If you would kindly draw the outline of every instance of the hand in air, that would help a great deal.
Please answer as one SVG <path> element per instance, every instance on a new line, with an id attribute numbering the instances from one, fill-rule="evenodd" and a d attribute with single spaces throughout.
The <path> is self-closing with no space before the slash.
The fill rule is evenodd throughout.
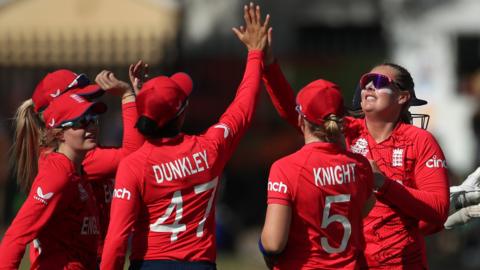
<path id="1" fill-rule="evenodd" d="M 239 40 L 243 42 L 249 51 L 254 50 L 263 50 L 266 48 L 268 40 L 268 33 L 272 31 L 269 25 L 270 16 L 266 15 L 264 23 L 262 23 L 260 7 L 259 5 L 255 6 L 252 2 L 250 5 L 244 5 L 244 14 L 245 26 L 241 26 L 238 28 L 232 28 L 233 31 L 239 39 Z"/>

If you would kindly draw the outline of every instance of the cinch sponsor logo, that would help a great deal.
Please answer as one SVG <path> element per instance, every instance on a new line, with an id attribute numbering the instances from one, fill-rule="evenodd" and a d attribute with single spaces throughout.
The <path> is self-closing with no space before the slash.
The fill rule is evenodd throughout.
<path id="1" fill-rule="evenodd" d="M 272 191 L 276 192 L 287 193 L 287 185 L 286 185 L 282 182 L 273 182 L 269 181 L 267 187 L 268 191 Z"/>
<path id="2" fill-rule="evenodd" d="M 81 235 L 98 235 L 99 233 L 99 231 L 97 225 L 97 220 L 95 216 L 86 216 L 88 217 L 84 217 L 82 224 L 81 231 Z"/>
<path id="3" fill-rule="evenodd" d="M 41 187 L 37 187 L 37 190 L 35 195 L 33 196 L 34 198 L 35 199 L 41 202 L 46 205 L 48 204 L 47 200 L 48 200 L 55 194 L 52 192 L 48 192 L 50 193 L 43 194 Z"/>
<path id="4" fill-rule="evenodd" d="M 125 188 L 121 188 L 123 189 L 114 189 L 113 192 L 113 198 L 123 199 L 130 200 L 131 196 L 131 193 Z"/>
<path id="5" fill-rule="evenodd" d="M 433 156 L 433 157 L 426 162 L 426 166 L 429 168 L 447 168 L 446 160 L 438 159 L 436 155 Z"/>

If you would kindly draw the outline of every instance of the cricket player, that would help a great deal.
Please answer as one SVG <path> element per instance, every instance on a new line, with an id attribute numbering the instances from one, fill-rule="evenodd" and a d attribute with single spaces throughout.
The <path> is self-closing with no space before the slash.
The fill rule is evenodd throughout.
<path id="1" fill-rule="evenodd" d="M 375 177 L 374 185 L 376 198 L 375 206 L 364 220 L 364 232 L 366 243 L 365 253 L 368 267 L 372 269 L 428 269 L 424 236 L 441 230 L 448 216 L 449 202 L 447 163 L 442 151 L 432 134 L 411 124 L 411 116 L 408 110 L 410 106 L 418 106 L 426 104 L 425 100 L 418 99 L 415 95 L 413 78 L 406 69 L 396 64 L 386 63 L 377 66 L 361 77 L 359 84 L 360 98 L 357 105 L 361 107 L 362 118 L 345 117 L 344 128 L 347 149 L 352 152 L 361 154 L 371 161 L 374 172 L 381 174 L 385 177 Z M 270 50 L 267 54 L 264 81 L 273 103 L 280 115 L 293 125 L 297 122 L 297 116 L 293 91 L 281 71 Z"/>
<path id="2" fill-rule="evenodd" d="M 140 117 L 136 126 L 147 140 L 142 147 L 121 162 L 117 173 L 111 211 L 111 218 L 102 257 L 101 269 L 123 269 L 128 238 L 132 232 L 131 269 L 216 269 L 215 224 L 215 201 L 219 183 L 223 169 L 251 122 L 258 98 L 262 71 L 263 50 L 267 41 L 268 17 L 262 24 L 259 8 L 245 7 L 246 28 L 234 30 L 240 40 L 245 44 L 249 51 L 244 76 L 233 101 L 218 122 L 199 135 L 188 135 L 181 132 L 189 96 L 193 86 L 190 77 L 184 73 L 176 73 L 170 77 L 160 76 L 146 82 L 137 98 L 137 104 Z"/>
<path id="3" fill-rule="evenodd" d="M 344 110 L 343 99 L 338 86 L 325 80 L 317 80 L 304 87 L 298 94 L 296 100 L 298 115 L 298 125 L 304 136 L 305 145 L 298 151 L 275 162 L 271 168 L 268 183 L 268 208 L 259 246 L 269 267 L 275 269 L 358 269 L 365 264 L 364 250 L 365 246 L 362 220 L 374 204 L 373 189 L 373 174 L 368 160 L 360 154 L 352 153 L 345 150 L 342 129 Z"/>
<path id="4" fill-rule="evenodd" d="M 5 234 L 0 245 L 0 269 L 18 269 L 26 247 L 31 242 L 34 254 L 30 269 L 94 269 L 98 266 L 96 261 L 99 235 L 98 218 L 98 213 L 92 188 L 88 182 L 83 176 L 82 162 L 89 151 L 96 147 L 97 121 L 98 114 L 105 112 L 107 106 L 102 103 L 92 103 L 74 93 L 67 93 L 50 102 L 49 106 L 43 111 L 42 116 L 46 123 L 44 146 L 50 148 L 41 152 L 38 165 L 37 175 L 32 182 L 25 183 L 25 187 L 30 190 L 26 200 Z M 28 100 L 19 107 L 16 117 L 17 129 L 27 131 L 17 138 L 17 144 L 25 145 L 29 142 L 31 147 L 39 147 L 40 141 L 36 140 L 32 135 L 41 128 L 34 112 L 32 100 Z M 21 168 L 33 172 L 33 168 Z M 23 147 L 22 151 L 32 151 Z"/>
<path id="5" fill-rule="evenodd" d="M 17 125 L 14 151 L 15 168 L 19 184 L 26 192 L 30 192 L 30 186 L 38 166 L 43 166 L 44 158 L 36 159 L 37 155 L 42 156 L 52 150 L 46 141 L 42 139 L 40 145 L 31 144 L 32 142 L 43 138 L 47 138 L 45 129 L 53 123 L 45 124 L 44 113 L 52 101 L 64 95 L 75 94 L 83 98 L 90 100 L 100 97 L 105 92 L 115 95 L 121 96 L 124 132 L 122 147 L 116 148 L 95 147 L 87 153 L 82 163 L 82 177 L 89 182 L 95 197 L 98 219 L 93 221 L 100 235 L 97 250 L 97 264 L 101 255 L 104 239 L 108 225 L 110 204 L 112 196 L 114 175 L 120 160 L 125 156 L 137 149 L 143 143 L 144 139 L 136 130 L 134 126 L 137 116 L 134 92 L 128 84 L 117 79 L 112 72 L 103 71 L 97 75 L 96 80 L 97 84 L 91 84 L 88 78 L 83 74 L 76 74 L 70 70 L 62 69 L 47 74 L 36 87 L 31 100 L 27 102 L 29 105 L 24 112 L 18 112 L 22 115 L 32 116 L 30 124 L 20 121 L 21 125 Z M 42 243 L 38 238 L 31 243 L 30 258 L 33 270 L 36 262 L 46 255 L 41 255 Z M 133 83 L 133 89 L 138 90 L 136 85 L 140 82 L 139 73 L 143 72 L 144 64 L 140 62 L 129 67 L 130 78 Z M 28 135 L 32 135 L 32 140 L 23 140 Z"/>

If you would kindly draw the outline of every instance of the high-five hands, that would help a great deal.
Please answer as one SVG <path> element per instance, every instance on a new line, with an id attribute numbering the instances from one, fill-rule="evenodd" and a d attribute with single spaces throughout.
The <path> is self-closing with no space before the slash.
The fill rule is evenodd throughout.
<path id="1" fill-rule="evenodd" d="M 148 64 L 143 63 L 143 62 L 144 61 L 140 60 L 135 64 L 131 64 L 129 67 L 129 78 L 134 90 L 134 91 L 137 96 L 145 80 L 148 79 Z"/>
<path id="2" fill-rule="evenodd" d="M 245 27 L 241 26 L 238 28 L 232 28 L 233 31 L 242 43 L 244 43 L 249 51 L 254 50 L 263 50 L 266 48 L 268 40 L 268 33 L 272 31 L 269 25 L 270 16 L 267 14 L 263 23 L 261 18 L 260 5 L 255 6 L 252 2 L 250 5 L 244 5 L 244 13 Z"/>
<path id="3" fill-rule="evenodd" d="M 116 78 L 114 73 L 110 71 L 106 70 L 103 70 L 96 76 L 95 81 L 100 87 L 108 93 L 119 96 L 123 95 L 131 91 L 131 88 L 129 84 Z"/>

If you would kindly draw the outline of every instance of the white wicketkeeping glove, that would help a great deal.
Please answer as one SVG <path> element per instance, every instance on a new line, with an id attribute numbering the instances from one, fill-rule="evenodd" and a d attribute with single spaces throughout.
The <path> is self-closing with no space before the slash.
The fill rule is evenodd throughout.
<path id="1" fill-rule="evenodd" d="M 454 186 L 450 187 L 450 199 L 451 211 L 457 209 L 457 210 L 467 206 L 476 204 L 480 203 L 480 166 L 475 171 L 470 174 L 463 182 L 463 183 L 458 186 Z"/>
<path id="2" fill-rule="evenodd" d="M 480 216 L 480 205 L 470 205 L 472 206 L 465 207 L 450 215 L 444 225 L 445 229 L 451 229 L 457 226 L 466 224 L 467 223 L 473 218 L 479 218 Z"/>

